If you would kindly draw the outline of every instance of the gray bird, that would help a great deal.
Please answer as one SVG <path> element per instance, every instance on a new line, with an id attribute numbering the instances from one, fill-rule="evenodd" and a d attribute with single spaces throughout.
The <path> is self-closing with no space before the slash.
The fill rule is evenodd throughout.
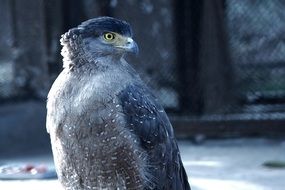
<path id="1" fill-rule="evenodd" d="M 113 190 L 149 190 L 153 189 L 160 190 L 190 190 L 187 175 L 183 166 L 171 124 L 164 110 L 155 97 L 131 66 L 125 61 L 124 57 L 127 52 L 138 53 L 138 46 L 132 38 L 132 31 L 129 23 L 110 17 L 101 17 L 86 21 L 77 27 L 70 29 L 67 33 L 63 34 L 61 39 L 63 60 L 63 70 L 55 81 L 49 92 L 47 106 L 47 129 L 50 135 L 55 165 L 60 182 L 66 190 L 108 189 Z"/>

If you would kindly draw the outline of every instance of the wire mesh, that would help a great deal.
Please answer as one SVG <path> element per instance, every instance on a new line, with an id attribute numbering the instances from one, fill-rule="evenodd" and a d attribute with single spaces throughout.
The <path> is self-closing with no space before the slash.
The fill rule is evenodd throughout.
<path id="1" fill-rule="evenodd" d="M 232 61 L 235 68 L 237 85 L 242 98 L 246 103 L 255 107 L 259 104 L 260 108 L 256 110 L 260 111 L 281 111 L 280 109 L 285 102 L 285 46 L 284 42 L 285 32 L 285 15 L 284 11 L 285 5 L 284 1 L 244 1 L 228 0 L 227 3 L 226 16 L 228 25 L 230 50 L 232 55 Z"/>
<path id="2" fill-rule="evenodd" d="M 40 84 L 33 86 L 34 75 L 42 72 L 33 70 L 48 70 L 50 84 L 60 70 L 58 65 L 62 62 L 58 55 L 60 51 L 60 47 L 57 43 L 61 34 L 68 28 L 73 27 L 86 19 L 102 15 L 111 15 L 129 21 L 133 27 L 135 39 L 140 46 L 140 55 L 136 57 L 128 57 L 129 62 L 136 68 L 143 78 L 154 90 L 165 108 L 175 113 L 195 115 L 248 112 L 281 112 L 285 111 L 282 106 L 285 102 L 285 22 L 284 1 L 257 1 L 253 0 L 243 1 L 234 0 L 218 1 L 167 1 L 163 0 L 153 1 L 146 0 L 140 1 L 118 1 L 114 0 L 106 1 L 67 1 L 47 1 L 44 8 L 46 13 L 45 18 L 41 20 L 46 30 L 40 34 L 45 35 L 42 45 L 47 47 L 42 49 L 47 57 L 40 60 L 47 62 L 43 66 L 35 68 L 36 63 L 25 64 L 20 67 L 15 62 L 14 58 L 5 62 L 6 48 L 14 52 L 14 44 L 17 48 L 17 37 L 14 26 L 16 17 L 6 21 L 10 23 L 10 32 L 0 32 L 1 35 L 12 38 L 13 44 L 0 49 L 0 100 L 4 100 L 16 98 L 23 95 L 23 89 L 28 94 L 43 94 L 47 92 L 39 88 Z M 25 49 L 16 49 L 18 53 L 25 58 Z M 74 12 L 79 13 L 75 20 Z M 0 41 L 3 42 L 5 38 L 1 37 Z M 50 12 L 51 8 L 55 12 Z"/>

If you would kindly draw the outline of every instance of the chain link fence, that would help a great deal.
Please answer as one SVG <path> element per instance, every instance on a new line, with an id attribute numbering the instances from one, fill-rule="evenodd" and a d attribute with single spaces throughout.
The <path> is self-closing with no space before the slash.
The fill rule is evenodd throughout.
<path id="1" fill-rule="evenodd" d="M 245 107 L 246 112 L 285 112 L 285 45 L 284 41 L 285 37 L 285 15 L 284 11 L 285 5 L 284 1 L 245 1 L 227 0 L 226 16 L 228 25 L 229 41 L 232 58 L 232 63 L 235 69 L 236 74 L 236 84 L 238 88 Z"/>
<path id="2" fill-rule="evenodd" d="M 152 87 L 166 109 L 175 115 L 200 116 L 211 114 L 225 114 L 271 112 L 283 113 L 285 100 L 285 14 L 284 10 L 285 4 L 282 0 L 270 1 L 257 1 L 253 0 L 243 1 L 234 0 L 200 1 L 196 0 L 190 1 L 185 0 L 181 1 L 160 0 L 154 1 L 147 0 L 119 1 L 115 0 L 105 1 L 93 1 L 89 0 L 81 1 L 52 1 L 34 1 L 31 6 L 36 7 L 41 11 L 31 11 L 27 14 L 30 7 L 18 1 L 2 1 L 0 8 L 0 21 L 3 26 L 0 31 L 0 97 L 1 103 L 18 99 L 23 100 L 32 98 L 44 100 L 49 87 L 61 69 L 61 62 L 59 40 L 61 33 L 87 19 L 102 15 L 110 15 L 129 21 L 133 27 L 135 38 L 141 48 L 139 57 L 132 56 L 127 59 L 136 68 L 146 82 Z M 21 22 L 30 23 L 30 31 L 26 25 Z M 25 10 L 19 12 L 20 8 Z"/>

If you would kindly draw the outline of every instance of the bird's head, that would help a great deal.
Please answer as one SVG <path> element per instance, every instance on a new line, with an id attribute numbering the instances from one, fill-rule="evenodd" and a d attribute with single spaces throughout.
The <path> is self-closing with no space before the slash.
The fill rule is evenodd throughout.
<path id="1" fill-rule="evenodd" d="M 82 54 L 83 52 L 88 55 L 95 57 L 109 56 L 122 57 L 126 52 L 138 53 L 138 47 L 136 43 L 132 38 L 132 30 L 130 26 L 127 22 L 110 17 L 101 17 L 88 20 L 79 25 L 78 27 L 70 29 L 69 31 L 62 35 L 61 42 L 63 46 L 62 55 L 63 53 L 64 58 L 68 52 L 70 56 L 78 56 L 78 54 Z M 70 54 L 70 50 L 72 53 Z"/>

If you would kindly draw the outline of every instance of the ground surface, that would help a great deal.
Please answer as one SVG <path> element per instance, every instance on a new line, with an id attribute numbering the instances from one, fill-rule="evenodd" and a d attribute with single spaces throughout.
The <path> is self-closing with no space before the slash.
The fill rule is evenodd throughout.
<path id="1" fill-rule="evenodd" d="M 258 139 L 239 139 L 237 140 L 225 140 L 207 141 L 200 145 L 194 145 L 187 141 L 180 141 L 180 147 L 184 164 L 189 175 L 189 180 L 193 190 L 285 190 L 285 169 L 277 168 L 268 168 L 263 166 L 263 163 L 269 161 L 281 161 L 285 162 L 285 141 L 277 141 Z M 21 180 L 5 181 L 1 180 L 0 183 L 0 190 L 61 190 L 60 186 L 56 180 L 31 180 L 19 181 Z M 38 163 L 44 163 L 51 167 L 53 166 L 51 154 L 45 155 L 22 156 L 17 158 L 8 159 L 6 158 L 0 158 L 0 163 L 19 163 L 23 162 Z"/>

